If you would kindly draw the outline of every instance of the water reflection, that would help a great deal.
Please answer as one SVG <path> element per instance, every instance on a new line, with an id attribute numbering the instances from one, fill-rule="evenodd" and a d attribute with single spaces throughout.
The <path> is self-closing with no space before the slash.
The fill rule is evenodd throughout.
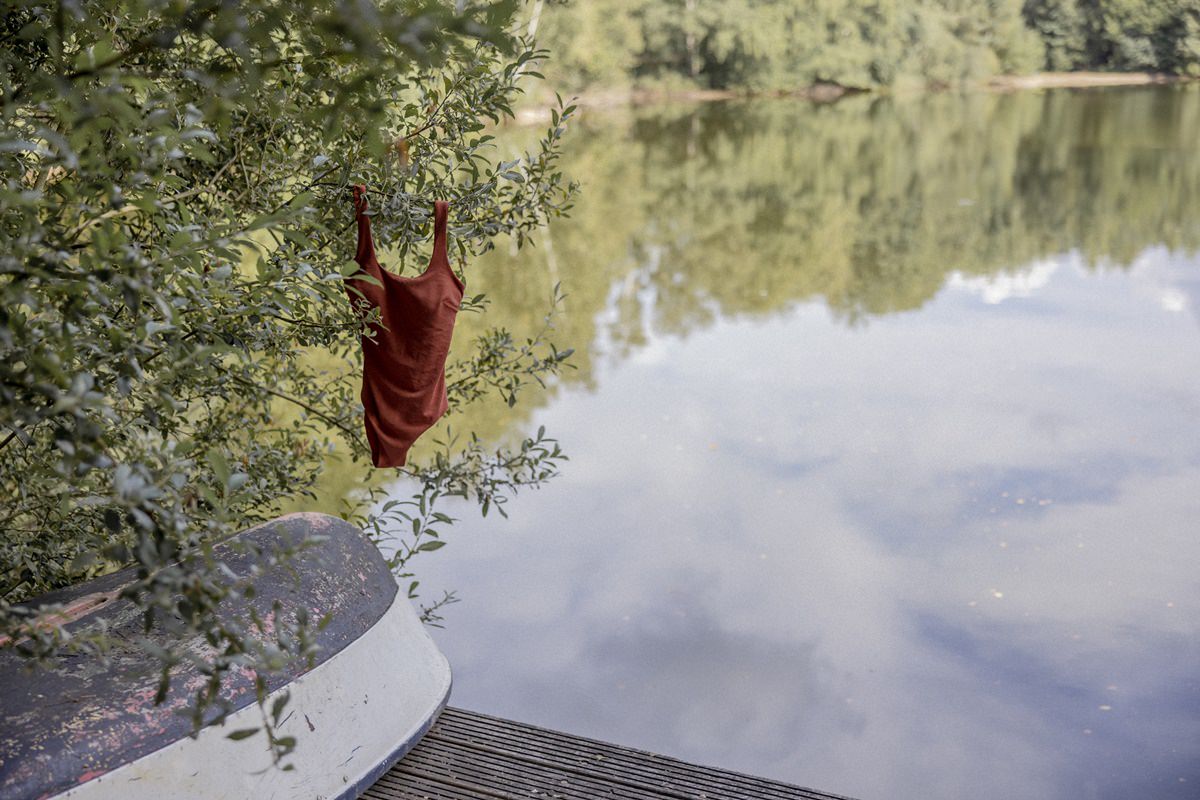
<path id="1" fill-rule="evenodd" d="M 1194 798 L 1200 790 L 1200 538 L 1200 434 L 1200 304 L 1200 159 L 1195 158 L 1200 92 L 1174 89 L 854 101 L 817 109 L 782 103 L 715 105 L 594 119 L 577 134 L 568 168 L 586 182 L 579 209 L 532 253 L 498 253 L 470 275 L 515 329 L 534 324 L 555 280 L 571 294 L 558 339 L 581 350 L 580 371 L 497 427 L 545 423 L 573 456 L 559 482 L 514 504 L 510 522 L 463 520 L 448 547 L 421 565 L 423 585 L 463 590 L 439 639 L 455 667 L 458 705 L 867 798 Z"/>

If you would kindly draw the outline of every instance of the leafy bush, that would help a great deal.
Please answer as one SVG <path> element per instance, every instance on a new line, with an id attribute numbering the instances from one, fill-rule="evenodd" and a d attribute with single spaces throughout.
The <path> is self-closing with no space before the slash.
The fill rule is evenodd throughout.
<path id="1" fill-rule="evenodd" d="M 273 513 L 280 503 L 310 490 L 331 447 L 365 455 L 355 384 L 314 368 L 303 355 L 315 348 L 354 360 L 363 323 L 347 305 L 341 281 L 355 270 L 348 185 L 363 181 L 373 189 L 376 230 L 403 264 L 418 260 L 431 240 L 431 200 L 450 199 L 452 240 L 459 255 L 480 253 L 500 234 L 524 235 L 568 207 L 573 186 L 553 167 L 570 108 L 560 108 L 539 146 L 518 161 L 492 164 L 485 125 L 509 115 L 522 73 L 545 54 L 510 32 L 519 3 L 417 0 L 245 0 L 82 0 L 52 4 L 15 0 L 0 23 L 0 400 L 0 484 L 8 500 L 0 511 L 0 633 L 32 657 L 68 648 L 104 648 L 102 630 L 72 637 L 15 605 L 24 598 L 134 563 L 141 578 L 128 594 L 152 621 L 206 637 L 216 653 L 206 667 L 217 678 L 237 663 L 263 669 L 305 653 L 304 620 L 292 620 L 270 637 L 214 613 L 233 592 L 212 555 L 212 542 Z M 448 519 L 427 507 L 442 494 L 464 494 L 492 507 L 518 486 L 547 479 L 561 453 L 541 434 L 513 452 L 490 452 L 479 443 L 448 449 L 429 465 L 412 469 L 420 515 L 393 506 L 427 542 Z M 559 369 L 565 357 L 541 338 L 520 344 L 499 330 L 479 340 L 479 354 L 449 368 L 456 407 L 501 393 L 511 404 L 523 384 Z M 157 652 L 165 682 L 183 652 Z M 474 296 L 463 307 L 480 311 L 485 299 Z M 220 702 L 212 693 L 196 698 L 199 706 Z"/>

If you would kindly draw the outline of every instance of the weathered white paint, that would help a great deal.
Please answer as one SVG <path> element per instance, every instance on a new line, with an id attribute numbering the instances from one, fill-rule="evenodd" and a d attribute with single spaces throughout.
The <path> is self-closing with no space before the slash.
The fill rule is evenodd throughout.
<path id="1" fill-rule="evenodd" d="M 292 694 L 279 735 L 295 735 L 298 745 L 289 760 L 296 769 L 287 772 L 272 767 L 263 733 L 237 743 L 226 738 L 231 731 L 261 725 L 260 709 L 253 704 L 230 716 L 224 725 L 204 728 L 196 739 L 183 739 L 59 795 L 64 800 L 163 800 L 170 798 L 196 798 L 202 800 L 322 800 L 356 796 L 375 775 L 420 738 L 447 701 L 451 680 L 449 665 L 424 628 L 408 600 L 400 594 L 376 625 L 338 654 L 285 687 Z"/>

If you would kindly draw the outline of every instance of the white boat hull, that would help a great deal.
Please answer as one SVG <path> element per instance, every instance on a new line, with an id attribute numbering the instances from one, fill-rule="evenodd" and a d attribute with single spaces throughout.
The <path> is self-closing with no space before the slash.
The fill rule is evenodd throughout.
<path id="1" fill-rule="evenodd" d="M 173 800 L 180 797 L 201 800 L 327 800 L 357 797 L 408 751 L 432 725 L 449 697 L 451 671 L 377 549 L 353 525 L 319 514 L 295 514 L 247 530 L 213 549 L 229 575 L 243 575 L 258 569 L 254 598 L 221 606 L 217 612 L 237 619 L 255 611 L 261 620 L 305 610 L 312 619 L 327 617 L 327 624 L 312 631 L 313 655 L 261 676 L 269 693 L 262 709 L 255 701 L 257 685 L 254 673 L 236 669 L 225 676 L 221 692 L 230 712 L 222 724 L 193 729 L 188 713 L 196 688 L 208 680 L 198 664 L 187 659 L 175 666 L 167 696 L 157 703 L 158 665 L 142 646 L 115 648 L 106 662 L 90 656 L 59 659 L 35 671 L 11 648 L 0 647 L 0 800 Z M 123 594 L 138 576 L 135 567 L 31 600 L 29 610 L 60 620 L 69 632 L 102 624 L 122 642 L 179 643 L 163 625 L 145 631 L 143 614 Z M 274 764 L 263 725 L 267 710 L 285 693 L 290 696 L 276 734 L 294 737 L 296 745 L 284 762 L 290 769 Z M 230 732 L 259 728 L 250 738 L 230 740 Z M 264 556 L 297 550 L 295 557 L 276 560 Z M 204 642 L 196 636 L 187 646 L 203 648 Z"/>
<path id="2" fill-rule="evenodd" d="M 203 798 L 207 800 L 326 800 L 357 797 L 416 744 L 436 719 L 448 698 L 452 682 L 448 662 L 432 641 L 407 599 L 399 594 L 384 616 L 368 631 L 334 657 L 270 696 L 267 709 L 274 697 L 288 690 L 292 694 L 278 735 L 295 735 L 298 744 L 286 763 L 294 765 L 288 772 L 273 766 L 262 732 L 247 740 L 235 741 L 226 738 L 231 731 L 262 726 L 259 706 L 252 704 L 231 715 L 223 725 L 203 728 L 196 739 L 185 738 L 59 795 L 70 800 L 164 800 L 168 798 Z"/>

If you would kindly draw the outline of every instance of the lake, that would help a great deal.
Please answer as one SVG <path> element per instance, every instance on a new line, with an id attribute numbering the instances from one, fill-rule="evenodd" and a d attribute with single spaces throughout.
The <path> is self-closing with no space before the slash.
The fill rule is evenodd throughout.
<path id="1" fill-rule="evenodd" d="M 532 250 L 499 250 L 469 266 L 470 288 L 493 299 L 488 321 L 531 333 L 557 281 L 568 295 L 554 341 L 576 349 L 575 369 L 548 389 L 472 423 L 500 438 L 545 426 L 571 456 L 558 479 L 512 501 L 507 521 L 458 505 L 448 547 L 413 563 L 427 597 L 458 591 L 437 639 L 455 669 L 454 705 L 861 798 L 1200 798 L 1200 87 L 1179 87 L 847 99 L 829 107 L 779 99 L 587 113 L 571 133 L 563 167 L 584 184 L 572 218 L 554 222 Z M 477 323 L 465 319 L 455 339 L 467 343 Z"/>

